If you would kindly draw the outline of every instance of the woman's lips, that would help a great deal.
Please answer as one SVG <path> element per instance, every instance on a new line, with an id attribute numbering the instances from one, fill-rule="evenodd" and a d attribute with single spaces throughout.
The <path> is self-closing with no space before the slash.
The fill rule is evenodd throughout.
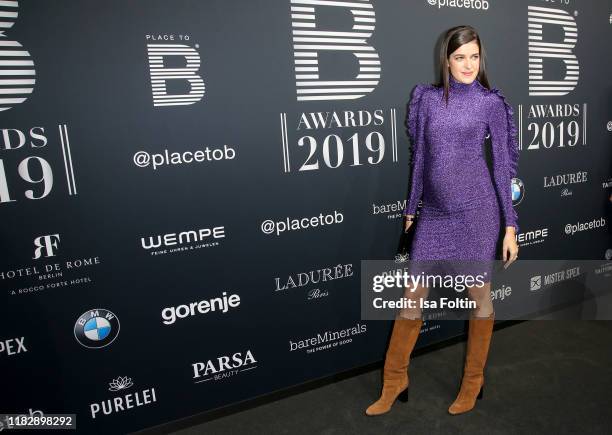
<path id="1" fill-rule="evenodd" d="M 468 73 L 463 72 L 462 74 L 466 76 L 471 76 L 473 73 L 472 72 Z"/>

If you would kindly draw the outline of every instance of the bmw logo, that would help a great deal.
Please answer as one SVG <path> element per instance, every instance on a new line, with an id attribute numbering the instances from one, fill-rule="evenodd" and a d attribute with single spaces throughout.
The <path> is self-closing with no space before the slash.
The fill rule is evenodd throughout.
<path id="1" fill-rule="evenodd" d="M 97 308 L 87 311 L 80 316 L 76 322 L 74 328 L 74 334 L 77 341 L 83 346 L 89 348 L 102 348 L 109 345 L 115 340 L 119 333 L 120 328 L 120 324 L 116 315 L 109 310 Z"/>
<path id="2" fill-rule="evenodd" d="M 512 205 L 515 206 L 521 203 L 525 196 L 525 188 L 524 184 L 521 179 L 516 178 L 512 178 L 511 183 L 511 187 Z"/>

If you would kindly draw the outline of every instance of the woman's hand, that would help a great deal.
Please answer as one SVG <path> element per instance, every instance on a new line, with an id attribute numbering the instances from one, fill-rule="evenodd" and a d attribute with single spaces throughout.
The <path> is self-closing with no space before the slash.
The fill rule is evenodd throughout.
<path id="1" fill-rule="evenodd" d="M 516 241 L 515 232 L 515 228 L 512 226 L 508 226 L 503 240 L 502 255 L 503 261 L 507 263 L 504 264 L 504 270 L 513 262 L 518 258 L 518 246 Z"/>
<path id="2" fill-rule="evenodd" d="M 405 217 L 405 225 L 404 231 L 406 234 L 411 226 L 412 226 L 413 222 L 412 220 L 406 219 L 406 217 L 410 217 L 413 219 L 414 219 L 414 215 L 404 215 Z"/>

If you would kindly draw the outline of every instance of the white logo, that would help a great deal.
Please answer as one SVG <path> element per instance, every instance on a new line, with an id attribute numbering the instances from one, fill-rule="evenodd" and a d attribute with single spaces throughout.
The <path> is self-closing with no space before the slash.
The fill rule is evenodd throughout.
<path id="1" fill-rule="evenodd" d="M 18 104 L 24 102 L 28 96 L 21 96 L 31 94 L 35 83 L 35 74 L 34 64 L 30 57 L 30 53 L 24 49 L 19 42 L 2 39 L 6 37 L 5 30 L 0 30 L 0 82 L 3 92 L 0 101 L 0 111 L 11 109 L 13 104 Z M 18 15 L 17 9 L 18 5 L 18 1 L 2 1 L 0 4 L 0 28 L 4 29 L 8 29 L 12 27 Z"/>
<path id="2" fill-rule="evenodd" d="M 565 11 L 561 9 L 534 6 L 528 5 L 529 67 L 529 96 L 535 96 L 539 95 L 546 96 L 559 96 L 566 95 L 577 86 L 579 75 L 579 63 L 573 51 L 577 41 L 577 27 L 574 18 Z M 561 80 L 546 80 L 544 66 L 544 59 L 551 60 L 562 60 L 566 69 L 566 76 Z M 556 24 L 563 33 L 563 42 L 555 42 L 543 41 L 543 24 Z"/>
<path id="3" fill-rule="evenodd" d="M 10 356 L 18 354 L 23 352 L 27 352 L 27 349 L 24 343 L 24 337 L 18 337 L 16 338 L 0 341 L 0 356 L 5 355 Z"/>
<path id="4" fill-rule="evenodd" d="M 167 307 L 162 309 L 161 316 L 165 325 L 173 325 L 178 319 L 182 319 L 200 314 L 205 314 L 212 311 L 220 311 L 225 314 L 231 308 L 237 308 L 240 304 L 240 298 L 238 294 L 231 294 L 229 297 L 224 290 L 221 297 L 213 298 L 209 300 L 202 300 L 198 302 L 193 302 L 188 305 L 181 305 L 174 307 Z"/>
<path id="5" fill-rule="evenodd" d="M 291 10 L 294 57 L 298 101 L 325 100 L 343 100 L 360 98 L 373 91 L 379 82 L 381 69 L 379 57 L 374 48 L 365 42 L 371 37 L 375 28 L 375 14 L 372 4 L 367 0 L 344 2 L 301 0 L 292 0 Z M 332 53 L 336 51 L 351 52 L 359 62 L 359 74 L 347 80 L 329 80 L 321 79 L 319 69 L 319 53 Z M 318 30 L 314 5 L 332 7 L 349 8 L 353 18 L 353 24 L 350 30 L 338 31 Z"/>
<path id="6" fill-rule="evenodd" d="M 91 418 L 95 419 L 101 415 L 109 415 L 115 413 L 123 412 L 133 408 L 149 405 L 157 402 L 155 387 L 137 391 L 120 396 L 114 396 L 113 398 L 104 400 L 98 403 L 93 403 L 89 405 Z M 126 390 L 132 387 L 133 383 L 131 379 L 126 376 L 114 379 L 110 382 L 108 390 L 114 392 Z"/>
<path id="7" fill-rule="evenodd" d="M 54 234 L 50 235 L 42 236 L 36 238 L 34 241 L 35 247 L 36 247 L 35 252 L 33 259 L 39 259 L 43 255 L 42 250 L 44 249 L 45 253 L 45 257 L 51 257 L 55 255 L 53 248 L 58 249 L 58 245 L 57 244 L 60 238 L 58 234 Z"/>
<path id="8" fill-rule="evenodd" d="M 197 362 L 192 364 L 194 374 L 193 378 L 198 380 L 194 382 L 197 383 L 213 380 L 218 380 L 233 376 L 239 373 L 257 368 L 256 364 L 257 362 L 252 353 L 251 350 L 247 350 L 245 354 L 241 352 L 237 352 L 230 356 L 221 356 L 215 360 L 209 360 L 205 363 L 201 362 Z M 205 379 L 199 379 L 203 377 Z"/>
<path id="9" fill-rule="evenodd" d="M 200 75 L 196 74 L 200 67 L 200 57 L 195 48 L 199 47 L 197 43 L 194 47 L 183 44 L 161 44 L 151 43 L 147 45 L 153 100 L 154 107 L 163 106 L 192 105 L 203 98 L 205 90 L 204 82 Z M 169 93 L 167 87 L 168 83 L 187 82 L 190 88 L 189 93 Z M 186 65 L 169 67 L 164 65 L 164 61 L 172 56 L 180 57 L 186 61 Z M 153 40 L 160 39 L 160 36 L 146 35 L 146 40 Z M 179 35 L 179 39 L 185 41 L 190 38 L 186 35 Z M 175 40 L 174 35 L 164 35 L 169 37 L 162 39 Z"/>

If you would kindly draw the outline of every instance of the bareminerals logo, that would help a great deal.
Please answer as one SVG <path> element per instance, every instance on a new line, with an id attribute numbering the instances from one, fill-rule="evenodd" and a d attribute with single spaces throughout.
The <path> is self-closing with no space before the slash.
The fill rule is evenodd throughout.
<path id="1" fill-rule="evenodd" d="M 175 307 L 167 307 L 162 309 L 161 315 L 164 325 L 173 325 L 179 319 L 183 319 L 201 314 L 206 314 L 210 312 L 220 312 L 224 314 L 232 308 L 237 308 L 240 304 L 240 298 L 238 294 L 232 294 L 227 297 L 227 292 L 223 292 L 221 297 L 212 298 L 208 300 L 203 300 L 186 304 L 179 305 Z"/>
<path id="2" fill-rule="evenodd" d="M 343 345 L 348 344 L 352 342 L 352 337 L 357 336 L 366 332 L 367 326 L 361 323 L 357 323 L 355 326 L 335 331 L 329 330 L 312 337 L 295 341 L 289 339 L 289 351 L 304 350 L 305 348 L 306 353 L 313 353 L 324 350 L 328 350 Z"/>

